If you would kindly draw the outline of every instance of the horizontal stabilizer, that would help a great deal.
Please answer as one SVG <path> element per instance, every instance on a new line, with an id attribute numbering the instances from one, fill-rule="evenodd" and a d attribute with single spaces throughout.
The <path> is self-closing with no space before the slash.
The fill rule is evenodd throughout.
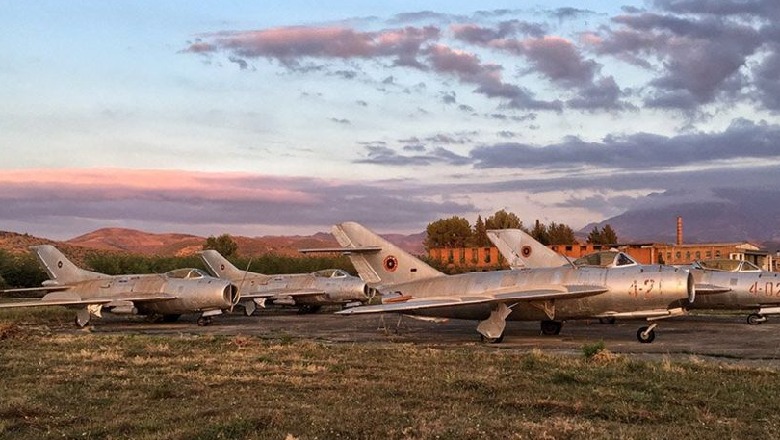
<path id="1" fill-rule="evenodd" d="M 375 253 L 381 251 L 383 247 L 377 246 L 363 246 L 359 247 L 351 246 L 345 246 L 343 247 L 321 248 L 309 248 L 299 249 L 299 252 L 304 253 L 330 253 L 339 252 L 347 254 L 350 253 Z"/>

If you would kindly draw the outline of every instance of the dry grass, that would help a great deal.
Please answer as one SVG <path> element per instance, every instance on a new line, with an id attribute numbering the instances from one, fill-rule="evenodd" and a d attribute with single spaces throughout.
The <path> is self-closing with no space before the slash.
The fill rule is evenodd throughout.
<path id="1" fill-rule="evenodd" d="M 697 360 L 676 363 L 668 359 L 656 363 L 635 361 L 612 355 L 606 350 L 596 358 L 548 356 L 539 351 L 521 353 L 475 346 L 441 348 L 411 344 L 329 344 L 286 338 L 277 341 L 246 336 L 121 336 L 89 333 L 51 334 L 33 325 L 16 325 L 0 343 L 0 375 L 3 379 L 3 398 L 0 402 L 0 438 L 27 439 L 57 438 L 120 439 L 406 439 L 538 438 L 545 439 L 638 438 L 757 438 L 774 437 L 780 428 L 780 379 L 778 371 L 718 365 Z"/>

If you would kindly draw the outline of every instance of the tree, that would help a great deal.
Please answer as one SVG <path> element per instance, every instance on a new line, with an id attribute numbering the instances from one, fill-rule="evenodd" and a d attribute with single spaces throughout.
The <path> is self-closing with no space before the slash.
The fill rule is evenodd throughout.
<path id="1" fill-rule="evenodd" d="M 618 238 L 616 233 L 611 226 L 612 225 L 606 224 L 602 230 L 602 234 L 604 243 L 602 244 L 618 244 Z"/>
<path id="2" fill-rule="evenodd" d="M 537 241 L 546 246 L 550 244 L 550 238 L 546 226 L 537 219 L 532 230 L 531 229 L 530 235 Z"/>
<path id="3" fill-rule="evenodd" d="M 569 245 L 576 242 L 572 228 L 564 224 L 556 224 L 555 222 L 551 222 L 547 228 L 547 232 L 550 240 L 549 245 Z"/>
<path id="4" fill-rule="evenodd" d="M 587 243 L 597 245 L 610 245 L 615 244 L 619 241 L 615 232 L 608 223 L 604 228 L 600 230 L 596 227 L 589 233 L 587 239 Z"/>
<path id="5" fill-rule="evenodd" d="M 510 213 L 503 209 L 498 211 L 492 216 L 485 220 L 485 225 L 486 229 L 523 229 L 521 220 L 514 213 Z"/>
<path id="6" fill-rule="evenodd" d="M 235 255 L 238 245 L 229 234 L 223 234 L 218 237 L 210 236 L 207 238 L 206 242 L 203 246 L 203 250 L 211 249 L 215 250 L 225 257 L 230 257 Z"/>
<path id="7" fill-rule="evenodd" d="M 477 219 L 476 223 L 474 227 L 473 240 L 473 244 L 478 247 L 482 247 L 491 246 L 491 243 L 486 233 L 487 229 L 480 214 Z"/>
<path id="8" fill-rule="evenodd" d="M 446 247 L 465 247 L 467 243 L 470 243 L 472 238 L 472 232 L 470 224 L 467 219 L 460 217 L 454 216 L 448 219 L 441 219 L 433 222 L 428 225 L 426 230 L 427 234 L 424 244 L 427 249 Z"/>

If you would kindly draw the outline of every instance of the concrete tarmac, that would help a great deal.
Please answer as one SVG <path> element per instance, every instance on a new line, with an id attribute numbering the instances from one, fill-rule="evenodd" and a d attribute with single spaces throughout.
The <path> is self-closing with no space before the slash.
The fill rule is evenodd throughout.
<path id="1" fill-rule="evenodd" d="M 647 325 L 643 320 L 621 321 L 614 324 L 602 324 L 595 320 L 565 322 L 560 334 L 556 336 L 541 335 L 538 322 L 508 322 L 503 343 L 483 344 L 476 330 L 477 321 L 450 320 L 443 323 L 428 322 L 393 314 L 381 315 L 347 316 L 334 315 L 327 310 L 314 314 L 298 314 L 293 310 L 260 310 L 252 316 L 236 313 L 214 317 L 212 325 L 198 327 L 195 315 L 184 316 L 176 323 L 151 323 L 141 317 L 107 315 L 102 319 L 94 319 L 89 329 L 96 334 L 128 333 L 170 335 L 190 334 L 237 335 L 251 335 L 274 340 L 308 339 L 329 343 L 409 343 L 441 347 L 473 346 L 490 349 L 529 351 L 535 349 L 552 354 L 581 355 L 583 346 L 603 341 L 606 348 L 613 352 L 640 359 L 697 359 L 780 368 L 780 317 L 772 318 L 760 325 L 747 325 L 746 314 L 698 314 L 659 321 L 654 342 L 647 344 L 637 342 L 636 333 L 640 326 Z M 79 332 L 75 327 L 64 327 L 54 330 L 60 332 Z"/>

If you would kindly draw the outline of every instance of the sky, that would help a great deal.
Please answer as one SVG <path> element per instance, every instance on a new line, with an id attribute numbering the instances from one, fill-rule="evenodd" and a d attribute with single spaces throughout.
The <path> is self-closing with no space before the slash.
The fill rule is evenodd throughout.
<path id="1" fill-rule="evenodd" d="M 187 2 L 183 1 L 0 1 L 0 229 L 65 240 L 106 226 L 208 235 L 292 235 L 327 231 L 333 223 L 354 220 L 381 232 L 418 233 L 434 220 L 458 215 L 472 222 L 504 208 L 528 223 L 553 221 L 579 228 L 637 208 L 706 200 L 733 202 L 742 191 L 763 194 L 774 205 L 780 198 L 780 2 L 773 0 L 544 1 L 392 1 Z"/>

